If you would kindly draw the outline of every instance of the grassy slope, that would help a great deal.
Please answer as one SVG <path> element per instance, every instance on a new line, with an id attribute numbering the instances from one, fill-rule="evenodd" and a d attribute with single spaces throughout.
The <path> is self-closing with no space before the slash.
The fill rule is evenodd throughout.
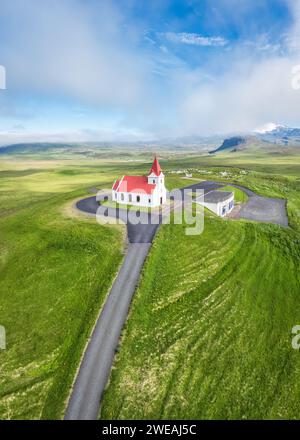
<path id="1" fill-rule="evenodd" d="M 261 418 L 293 417 L 300 418 L 300 354 L 291 349 L 291 328 L 300 320 L 299 303 L 299 241 L 292 232 L 275 227 L 235 222 L 222 222 L 217 219 L 209 219 L 202 235 L 191 237 L 185 236 L 183 227 L 166 225 L 162 227 L 144 272 L 143 280 L 137 293 L 108 390 L 104 399 L 102 417 L 107 418 Z"/>
<path id="2" fill-rule="evenodd" d="M 243 203 L 247 202 L 248 198 L 247 194 L 243 191 L 238 188 L 228 185 L 224 186 L 226 187 L 220 188 L 221 191 L 229 191 L 234 193 L 234 197 L 235 203 Z"/>
<path id="3" fill-rule="evenodd" d="M 236 221 L 232 222 L 213 218 L 206 219 L 205 229 L 202 235 L 192 237 L 184 235 L 184 227 L 166 225 L 161 228 L 145 268 L 123 336 L 121 346 L 103 402 L 101 416 L 108 418 L 300 418 L 300 356 L 291 347 L 291 328 L 300 321 L 299 303 L 300 287 L 300 233 L 299 213 L 300 201 L 297 161 L 273 163 L 273 174 L 268 160 L 269 174 L 261 173 L 262 162 L 251 157 L 242 168 L 243 158 L 239 157 L 239 168 L 230 168 L 229 181 L 245 184 L 261 194 L 287 198 L 290 221 L 293 229 L 285 229 L 275 226 Z M 215 169 L 212 160 L 210 178 L 222 179 L 219 174 L 222 161 L 218 158 L 220 169 Z M 247 169 L 245 174 L 240 172 L 240 168 Z M 199 166 L 204 167 L 199 158 Z M 193 159 L 193 167 L 198 165 Z"/>
<path id="4" fill-rule="evenodd" d="M 108 187 L 116 176 L 133 173 L 143 174 L 151 163 L 125 162 L 114 157 L 114 161 L 104 163 L 100 160 L 79 160 L 68 156 L 64 162 L 55 160 L 43 160 L 43 155 L 21 160 L 1 159 L 0 166 L 0 324 L 4 324 L 8 331 L 8 350 L 0 352 L 0 418 L 20 418 L 59 417 L 83 347 L 92 324 L 106 293 L 110 280 L 116 272 L 121 256 L 120 247 L 121 240 L 119 231 L 96 226 L 92 223 L 63 217 L 61 208 L 68 200 L 85 193 L 84 189 L 96 185 Z M 163 162 L 164 170 L 186 167 L 201 167 L 206 173 L 192 173 L 203 178 L 221 178 L 219 171 L 230 170 L 229 180 L 246 184 L 261 193 L 290 198 L 288 205 L 292 227 L 299 228 L 299 185 L 297 179 L 299 168 L 299 158 L 275 158 L 266 162 L 263 156 L 259 162 L 253 156 L 231 156 L 220 158 L 200 157 L 173 159 Z M 179 230 L 167 233 L 168 227 L 164 225 L 148 264 L 143 283 L 151 281 L 154 261 L 160 254 L 160 240 L 169 246 L 174 255 L 180 255 L 170 237 L 175 238 L 183 249 L 189 244 L 195 252 L 183 251 L 190 256 L 183 256 L 185 263 L 183 270 L 178 270 L 178 285 L 189 286 L 184 274 L 189 273 L 195 276 L 193 267 L 201 256 L 203 243 L 199 242 L 192 247 L 191 237 L 179 238 Z M 215 235 L 222 235 L 224 225 L 216 219 L 205 232 L 212 234 L 207 243 L 207 252 L 215 252 L 216 263 L 222 268 L 228 256 L 217 246 L 212 246 Z M 236 240 L 244 239 L 246 225 L 236 222 L 231 224 L 225 246 L 229 240 L 236 248 Z M 174 274 L 160 272 L 165 284 L 163 301 L 169 301 L 167 290 L 181 292 L 173 282 Z M 287 235 L 278 248 L 286 249 L 287 267 L 291 264 L 291 244 L 296 237 Z M 169 189 L 191 183 L 176 176 L 166 176 Z M 142 338 L 135 341 L 141 349 L 144 343 L 156 345 L 155 335 L 150 332 L 148 340 Z M 112 389 L 118 394 L 117 383 L 121 384 L 122 378 L 117 369 L 114 388 L 110 388 L 107 399 L 112 399 Z M 160 380 L 159 372 L 149 369 L 149 385 Z M 207 264 L 208 273 L 213 273 L 215 266 L 212 259 L 210 265 L 202 258 L 202 267 L 195 266 L 197 272 Z M 261 254 L 252 253 L 254 261 L 249 257 L 246 265 L 256 267 Z M 174 336 L 180 345 L 184 334 L 184 326 L 181 332 L 178 325 Z M 130 417 L 135 415 L 137 396 L 133 393 Z M 191 286 L 203 285 L 205 279 L 197 276 Z M 146 301 L 143 316 L 146 322 L 153 318 L 148 314 Z M 119 412 L 111 404 L 106 406 L 106 413 Z M 155 295 L 161 298 L 162 294 L 153 279 Z M 143 352 L 139 362 L 145 362 L 144 371 L 149 363 Z M 287 280 L 288 292 L 291 284 L 293 294 L 293 275 Z M 273 235 L 272 230 L 265 237 L 266 247 Z M 168 394 L 172 395 L 172 381 L 164 398 L 167 402 Z M 294 315 L 288 307 L 286 317 L 292 320 Z M 281 251 L 277 255 L 277 266 L 282 264 Z M 125 349 L 127 344 L 126 339 L 121 354 L 126 360 Z M 262 241 L 261 234 L 255 234 L 256 240 Z M 134 370 L 127 358 L 127 369 Z M 133 312 L 132 328 L 137 323 Z M 158 342 L 158 347 L 166 343 L 163 339 Z M 246 167 L 248 172 L 244 175 L 240 170 Z M 280 270 L 275 276 L 284 277 Z M 245 273 L 244 277 L 247 281 L 249 274 Z M 298 260 L 294 257 L 294 267 Z M 195 332 L 199 340 L 202 336 Z M 296 390 L 292 396 L 298 397 Z"/>
<path id="5" fill-rule="evenodd" d="M 57 169 L 55 163 L 50 171 L 45 167 L 34 171 L 15 169 L 20 167 L 20 163 L 1 173 L 0 220 L 0 323 L 6 327 L 7 337 L 7 350 L 0 352 L 0 418 L 55 418 L 60 417 L 84 346 L 122 257 L 122 240 L 121 231 L 111 227 L 104 227 L 92 222 L 63 216 L 62 208 L 67 201 L 77 196 L 84 194 L 84 190 L 76 189 L 105 179 L 91 171 L 89 177 L 80 172 L 72 175 L 63 173 L 64 167 Z"/>
<path id="6" fill-rule="evenodd" d="M 257 151 L 254 155 L 246 153 L 238 154 L 229 153 L 216 156 L 203 156 L 191 158 L 184 158 L 180 161 L 172 160 L 166 164 L 166 169 L 184 168 L 193 172 L 193 177 L 198 177 L 202 179 L 216 180 L 230 183 L 231 182 L 247 186 L 248 187 L 259 194 L 271 197 L 287 198 L 287 207 L 290 225 L 299 232 L 300 229 L 300 154 L 280 155 L 273 155 Z M 228 173 L 227 177 L 221 176 L 224 171 Z M 180 180 L 186 182 L 186 180 L 182 179 Z M 177 180 L 181 179 L 177 176 Z"/>

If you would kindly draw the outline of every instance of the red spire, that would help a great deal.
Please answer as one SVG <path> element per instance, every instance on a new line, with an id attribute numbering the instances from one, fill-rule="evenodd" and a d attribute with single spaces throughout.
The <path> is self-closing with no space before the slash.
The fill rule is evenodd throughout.
<path id="1" fill-rule="evenodd" d="M 157 176 L 159 176 L 160 175 L 162 171 L 161 172 L 161 168 L 156 156 L 155 155 L 154 161 L 150 170 L 149 175 L 152 173 L 153 173 Z"/>

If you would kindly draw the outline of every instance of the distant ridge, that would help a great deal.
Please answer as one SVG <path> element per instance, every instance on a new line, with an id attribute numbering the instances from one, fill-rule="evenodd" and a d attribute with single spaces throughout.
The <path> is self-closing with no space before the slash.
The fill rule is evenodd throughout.
<path id="1" fill-rule="evenodd" d="M 217 153 L 225 150 L 229 150 L 231 151 L 236 150 L 237 147 L 246 143 L 246 138 L 239 136 L 234 136 L 236 137 L 231 137 L 227 139 L 225 139 L 220 147 L 209 152 L 211 154 Z"/>
<path id="2" fill-rule="evenodd" d="M 299 145 L 300 141 L 300 128 L 293 128 L 283 125 L 279 125 L 273 124 L 273 129 L 269 130 L 261 131 L 256 132 L 256 136 L 260 138 L 261 140 L 282 145 L 289 145 L 291 144 L 295 145 Z"/>
<path id="3" fill-rule="evenodd" d="M 17 144 L 13 144 L 6 146 L 0 147 L 0 154 L 26 153 L 31 152 L 36 152 L 45 151 L 50 149 L 61 148 L 69 148 L 71 144 L 59 143 L 21 143 Z"/>

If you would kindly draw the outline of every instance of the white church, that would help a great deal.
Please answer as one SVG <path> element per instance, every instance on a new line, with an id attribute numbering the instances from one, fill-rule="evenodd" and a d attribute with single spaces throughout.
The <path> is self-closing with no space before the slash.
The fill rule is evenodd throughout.
<path id="1" fill-rule="evenodd" d="M 166 201 L 166 190 L 164 180 L 164 175 L 156 156 L 149 173 L 147 176 L 124 176 L 119 180 L 115 181 L 112 188 L 112 200 L 118 203 L 147 207 L 155 207 L 164 204 Z"/>

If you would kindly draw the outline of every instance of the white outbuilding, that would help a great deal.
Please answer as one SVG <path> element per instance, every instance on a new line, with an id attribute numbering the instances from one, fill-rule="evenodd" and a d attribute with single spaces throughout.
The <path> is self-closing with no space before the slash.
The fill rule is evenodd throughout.
<path id="1" fill-rule="evenodd" d="M 213 212 L 219 216 L 223 217 L 230 213 L 234 207 L 234 192 L 222 191 L 214 190 L 202 196 L 198 197 L 195 201 Z"/>

